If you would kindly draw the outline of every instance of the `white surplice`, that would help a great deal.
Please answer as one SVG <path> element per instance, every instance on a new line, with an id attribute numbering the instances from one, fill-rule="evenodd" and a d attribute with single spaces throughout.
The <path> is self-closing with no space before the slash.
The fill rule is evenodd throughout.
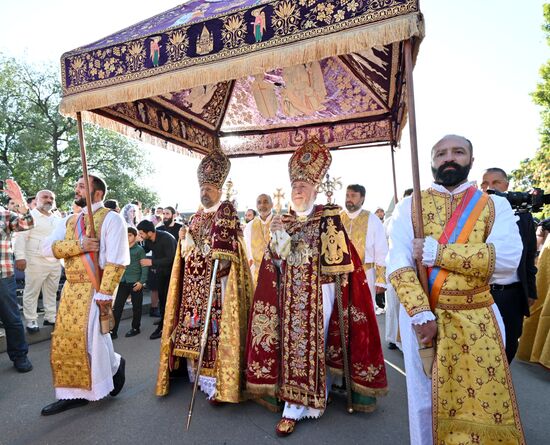
<path id="1" fill-rule="evenodd" d="M 401 304 L 399 324 L 405 363 L 409 414 L 410 444 L 415 445 L 433 445 L 432 418 L 431 380 L 424 374 L 420 357 L 418 353 L 418 344 L 413 324 L 422 324 L 435 319 L 434 314 L 430 311 L 421 312 L 410 317 Z M 522 253 L 522 244 L 515 216 L 507 199 L 494 195 L 490 195 L 495 207 L 495 221 L 485 243 L 494 245 L 496 258 L 492 282 L 495 276 L 506 279 L 516 273 Z M 396 207 L 392 216 L 387 264 L 387 275 L 403 267 L 416 267 L 412 255 L 412 242 L 414 238 L 411 213 L 412 205 L 412 197 L 406 197 Z M 442 186 L 434 183 L 431 188 L 439 192 L 455 196 L 474 184 L 467 182 L 450 192 Z M 426 265 L 434 265 L 436 250 L 430 248 L 426 242 L 422 261 Z M 504 342 L 504 326 L 497 306 L 493 303 L 492 307 Z"/>
<path id="2" fill-rule="evenodd" d="M 56 399 L 70 399 L 81 398 L 92 401 L 98 400 L 109 394 L 113 389 L 113 376 L 118 369 L 120 362 L 120 355 L 114 352 L 112 340 L 110 334 L 102 334 L 100 330 L 99 309 L 95 300 L 109 300 L 113 297 L 94 291 L 93 301 L 90 305 L 90 312 L 88 326 L 88 351 L 90 358 L 92 381 L 92 390 L 59 387 L 55 389 Z M 106 216 L 101 228 L 100 239 L 99 265 L 102 270 L 109 263 L 126 266 L 130 263 L 130 258 L 126 224 L 121 215 L 111 210 Z M 44 242 L 42 246 L 42 254 L 47 257 L 54 257 L 52 249 L 53 242 L 65 239 L 67 221 L 70 216 L 64 220 Z M 104 206 L 102 201 L 92 204 L 93 212 Z M 82 212 L 87 213 L 86 206 Z"/>

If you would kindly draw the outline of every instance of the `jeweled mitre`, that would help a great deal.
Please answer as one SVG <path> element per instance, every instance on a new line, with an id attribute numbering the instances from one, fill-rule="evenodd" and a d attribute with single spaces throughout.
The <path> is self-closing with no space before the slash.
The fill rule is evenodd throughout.
<path id="1" fill-rule="evenodd" d="M 289 161 L 289 172 L 291 183 L 298 181 L 302 181 L 317 185 L 322 181 L 330 166 L 332 158 L 329 150 L 316 139 L 313 139 L 303 144 L 300 148 L 295 151 Z"/>
<path id="2" fill-rule="evenodd" d="M 219 149 L 215 149 L 202 159 L 197 171 L 199 186 L 206 184 L 211 184 L 221 190 L 230 170 L 231 164 L 229 158 Z"/>

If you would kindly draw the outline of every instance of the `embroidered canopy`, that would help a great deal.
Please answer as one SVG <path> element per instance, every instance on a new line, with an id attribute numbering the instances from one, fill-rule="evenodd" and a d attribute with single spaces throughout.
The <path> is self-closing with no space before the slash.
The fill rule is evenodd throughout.
<path id="1" fill-rule="evenodd" d="M 206 153 L 219 141 L 223 151 L 232 157 L 292 152 L 306 140 L 315 137 L 331 149 L 356 145 L 397 144 L 406 116 L 404 79 L 403 40 L 413 39 L 413 54 L 417 53 L 423 34 L 423 23 L 417 0 L 192 0 L 89 45 L 64 53 L 61 60 L 63 91 L 61 112 L 68 115 L 81 111 L 84 119 L 151 143 L 182 152 Z"/>

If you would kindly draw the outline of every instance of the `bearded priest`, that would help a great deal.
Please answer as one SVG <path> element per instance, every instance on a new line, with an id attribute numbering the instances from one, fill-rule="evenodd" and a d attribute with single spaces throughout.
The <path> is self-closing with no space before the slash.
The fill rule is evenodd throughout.
<path id="1" fill-rule="evenodd" d="M 213 405 L 225 402 L 236 403 L 242 401 L 244 358 L 244 348 L 246 336 L 249 305 L 252 297 L 252 282 L 237 212 L 230 201 L 221 201 L 222 188 L 230 169 L 230 161 L 220 149 L 215 149 L 202 160 L 198 168 L 198 177 L 202 207 L 193 217 L 182 245 L 178 244 L 170 282 L 165 313 L 156 394 L 162 396 L 168 393 L 170 372 L 180 370 L 184 372 L 186 365 L 191 382 L 195 379 L 195 368 L 200 352 L 200 340 L 204 327 L 215 260 L 219 260 L 207 340 L 199 381 L 199 386 Z"/>
<path id="2" fill-rule="evenodd" d="M 306 143 L 295 152 L 288 163 L 292 190 L 291 196 L 294 212 L 285 216 L 274 215 L 271 226 L 272 238 L 261 265 L 251 312 L 246 354 L 247 360 L 246 376 L 248 393 L 257 397 L 277 397 L 285 402 L 283 416 L 276 426 L 276 433 L 282 437 L 293 433 L 297 421 L 306 418 L 319 418 L 325 410 L 331 373 L 343 375 L 344 363 L 337 301 L 341 299 L 344 322 L 342 328 L 346 344 L 351 381 L 353 409 L 360 411 L 374 411 L 377 396 L 387 393 L 386 375 L 375 314 L 364 270 L 358 255 L 348 238 L 340 219 L 340 207 L 333 205 L 314 205 L 318 186 L 330 166 L 331 156 L 327 148 L 314 140 Z"/>

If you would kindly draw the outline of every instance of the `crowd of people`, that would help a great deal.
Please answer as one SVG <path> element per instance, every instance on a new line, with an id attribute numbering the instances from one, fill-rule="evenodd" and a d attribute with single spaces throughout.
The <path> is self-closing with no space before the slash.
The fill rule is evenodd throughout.
<path id="1" fill-rule="evenodd" d="M 131 298 L 134 316 L 126 338 L 140 334 L 144 288 L 151 290 L 151 316 L 159 317 L 150 339 L 161 339 L 156 395 L 168 395 L 170 380 L 176 372 L 197 383 L 213 406 L 252 398 L 283 412 L 274 429 L 279 436 L 291 435 L 300 419 L 320 417 L 327 408 L 327 396 L 332 389 L 346 394 L 348 410 L 370 412 L 388 390 L 382 344 L 403 351 L 406 370 L 411 444 L 494 443 L 521 444 L 524 438 L 509 367 L 515 356 L 550 367 L 550 301 L 544 301 L 549 288 L 550 220 L 537 222 L 526 209 L 513 209 L 504 195 L 509 186 L 507 173 L 498 167 L 485 169 L 479 187 L 468 178 L 474 158 L 472 142 L 461 136 L 449 135 L 436 142 L 431 151 L 432 185 L 417 196 L 408 189 L 394 209 L 369 211 L 364 208 L 367 191 L 361 184 L 348 184 L 343 209 L 332 203 L 316 204 L 318 188 L 331 164 L 331 152 L 315 140 L 306 142 L 289 160 L 292 211 L 281 212 L 268 192 L 258 195 L 255 209 L 247 209 L 242 223 L 233 202 L 222 200 L 222 188 L 230 170 L 230 160 L 217 148 L 204 158 L 198 168 L 201 208 L 187 221 L 171 206 L 143 210 L 138 200 L 120 207 L 116 200 L 105 200 L 107 185 L 99 176 L 90 176 L 93 227 L 89 218 L 83 177 L 75 184 L 75 213 L 62 218 L 55 213 L 55 193 L 42 189 L 33 201 L 26 200 L 15 182 L 7 180 L 8 209 L 1 209 L 0 315 L 6 331 L 9 356 L 20 373 L 33 370 L 15 295 L 14 269 L 25 272 L 23 315 L 30 336 L 38 330 L 37 302 L 41 292 L 44 308 L 44 325 L 55 326 L 51 359 L 57 401 L 43 408 L 42 415 L 55 414 L 120 392 L 125 382 L 125 361 L 113 348 L 125 303 Z M 62 267 L 66 280 L 58 308 L 56 298 Z M 385 316 L 385 335 L 381 340 L 376 317 Z"/>

